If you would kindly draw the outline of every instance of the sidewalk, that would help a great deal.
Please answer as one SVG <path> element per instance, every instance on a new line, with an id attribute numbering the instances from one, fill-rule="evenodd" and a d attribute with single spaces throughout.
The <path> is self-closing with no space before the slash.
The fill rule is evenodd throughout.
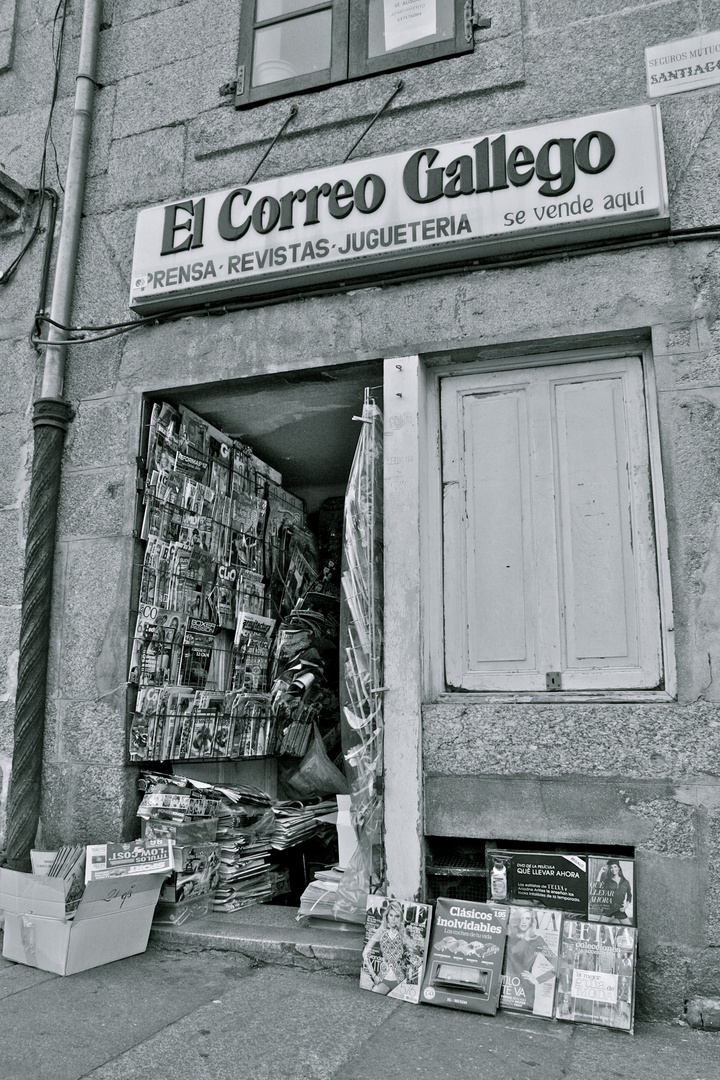
<path id="1" fill-rule="evenodd" d="M 201 939 L 187 932 L 177 947 L 164 932 L 153 931 L 153 945 L 145 954 L 66 978 L 0 960 L 0 1074 L 3 1080 L 153 1080 L 188 1076 L 195 1080 L 443 1080 L 662 1080 L 717 1080 L 720 1075 L 720 1035 L 695 1031 L 681 1025 L 638 1023 L 634 1037 L 603 1029 L 538 1020 L 505 1013 L 489 1018 L 443 1009 L 396 1002 L 359 990 L 357 975 L 336 974 L 322 968 L 325 961 L 343 966 L 355 945 L 320 940 L 328 931 L 303 932 L 312 939 L 289 942 L 291 926 L 262 930 L 247 917 L 236 922 L 236 938 L 246 949 L 269 949 L 273 939 L 285 961 L 269 964 L 228 946 L 200 949 Z M 218 926 L 201 931 L 220 937 Z"/>

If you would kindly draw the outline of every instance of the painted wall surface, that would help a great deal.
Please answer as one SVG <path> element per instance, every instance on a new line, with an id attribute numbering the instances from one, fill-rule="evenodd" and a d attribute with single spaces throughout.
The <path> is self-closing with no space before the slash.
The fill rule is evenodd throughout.
<path id="1" fill-rule="evenodd" d="M 654 1015 L 678 1015 L 693 993 L 720 994 L 720 553 L 720 240 L 704 238 L 511 268 L 494 267 L 150 327 L 70 351 L 65 392 L 77 412 L 66 442 L 54 589 L 42 825 L 42 842 L 110 840 L 133 834 L 136 773 L 123 765 L 126 667 L 140 405 L 143 392 L 330 364 L 488 347 L 577 349 L 636 332 L 651 343 L 655 359 L 676 631 L 678 702 L 640 705 L 502 705 L 452 700 L 426 704 L 422 713 L 428 832 L 493 836 L 534 840 L 566 838 L 633 844 L 638 850 L 643 932 L 643 1008 Z M 241 183 L 248 177 L 290 110 L 285 100 L 237 112 L 233 105 L 239 6 L 235 0 L 105 0 L 97 98 L 73 320 L 78 326 L 126 320 L 136 212 L 148 204 Z M 491 31 L 478 32 L 475 53 L 404 71 L 405 88 L 363 141 L 355 156 L 365 156 L 645 102 L 644 47 L 720 28 L 720 4 L 710 0 L 590 4 L 572 0 L 488 0 L 479 7 L 494 20 Z M 41 361 L 29 343 L 45 237 L 41 233 L 9 286 L 0 285 L 0 434 L 4 451 L 0 482 L 0 844 L 11 752 L 27 490 L 32 446 L 31 407 Z M 0 52 L 0 168 L 27 187 L 36 187 L 51 96 L 52 26 L 57 0 L 18 0 L 0 5 L 0 42 L 12 31 L 12 47 Z M 720 226 L 720 90 L 711 88 L 662 99 L 672 229 Z M 258 173 L 260 179 L 338 163 L 392 90 L 398 74 L 388 73 L 294 98 L 299 112 Z M 70 0 L 47 180 L 59 189 L 65 173 L 82 3 Z M 0 230 L 0 270 L 10 262 L 28 234 L 29 219 Z M 419 634 L 386 612 L 391 632 Z M 407 796 L 393 777 L 398 807 Z"/>

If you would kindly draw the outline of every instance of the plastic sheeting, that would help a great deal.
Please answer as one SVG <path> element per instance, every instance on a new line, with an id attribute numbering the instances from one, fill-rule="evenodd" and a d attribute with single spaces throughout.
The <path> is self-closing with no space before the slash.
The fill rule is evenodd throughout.
<path id="1" fill-rule="evenodd" d="M 382 494 L 383 460 L 382 412 L 366 391 L 362 415 L 362 427 L 351 471 L 345 499 L 340 619 L 340 700 L 342 746 L 351 799 L 351 820 L 358 838 L 358 849 L 351 859 L 338 890 L 335 917 L 365 921 L 365 895 L 380 886 L 385 872 L 382 852 L 383 808 L 383 697 L 382 693 L 383 613 L 383 501 Z"/>

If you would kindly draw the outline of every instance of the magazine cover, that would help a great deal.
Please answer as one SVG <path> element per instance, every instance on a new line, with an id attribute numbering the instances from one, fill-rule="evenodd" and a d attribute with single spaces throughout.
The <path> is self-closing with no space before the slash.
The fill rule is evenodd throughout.
<path id="1" fill-rule="evenodd" d="M 219 846 L 216 842 L 202 844 L 173 846 L 174 870 L 164 882 L 160 896 L 161 901 L 176 903 L 211 892 L 217 887 L 219 879 L 219 867 L 220 863 Z"/>
<path id="2" fill-rule="evenodd" d="M 421 996 L 424 1003 L 492 1015 L 496 1013 L 500 994 L 502 968 L 509 911 L 509 907 L 440 898 L 436 901 L 436 909 Z"/>
<path id="3" fill-rule="evenodd" d="M 398 901 L 371 893 L 367 898 L 365 934 L 360 981 L 360 987 L 372 992 L 418 1004 L 421 983 L 424 974 L 432 912 L 430 905 Z"/>
<path id="4" fill-rule="evenodd" d="M 610 1027 L 633 1033 L 633 1024 L 637 931 L 632 927 L 566 919 L 563 928 L 559 963 L 556 1019 Z"/>
<path id="5" fill-rule="evenodd" d="M 590 922 L 596 922 L 636 926 L 635 903 L 634 859 L 597 856 L 589 856 L 588 861 L 589 892 L 588 905 L 588 917 Z"/>
<path id="6" fill-rule="evenodd" d="M 215 636 L 217 628 L 215 622 L 189 617 L 184 637 L 180 665 L 180 681 L 184 684 L 204 689 L 211 661 Z"/>
<path id="7" fill-rule="evenodd" d="M 551 1018 L 553 1013 L 562 917 L 562 911 L 537 908 L 510 906 L 506 947 L 502 978 L 500 1007 Z"/>
<path id="8" fill-rule="evenodd" d="M 586 857 L 558 852 L 491 850 L 486 858 L 491 899 L 497 902 L 544 907 L 569 912 L 577 918 L 587 918 L 588 902 L 588 874 Z"/>

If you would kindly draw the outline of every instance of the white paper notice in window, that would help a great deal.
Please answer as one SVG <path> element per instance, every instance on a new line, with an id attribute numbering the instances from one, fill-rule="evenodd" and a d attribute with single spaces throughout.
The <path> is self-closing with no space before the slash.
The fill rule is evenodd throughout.
<path id="1" fill-rule="evenodd" d="M 385 47 L 387 51 L 410 45 L 427 37 L 435 35 L 437 31 L 437 0 L 384 0 Z"/>

